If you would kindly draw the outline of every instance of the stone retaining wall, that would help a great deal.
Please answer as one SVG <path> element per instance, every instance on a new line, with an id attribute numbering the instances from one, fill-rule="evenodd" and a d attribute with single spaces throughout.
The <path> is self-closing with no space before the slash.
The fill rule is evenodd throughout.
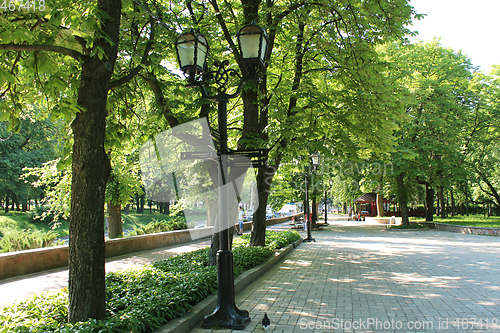
<path id="1" fill-rule="evenodd" d="M 456 225 L 447 224 L 443 223 L 434 223 L 436 231 L 437 230 L 447 231 L 465 234 L 491 235 L 492 236 L 500 236 L 500 228 L 494 228 L 476 227 Z"/>
<path id="2" fill-rule="evenodd" d="M 424 226 L 430 229 L 434 229 L 438 230 L 458 233 L 467 234 L 487 235 L 494 236 L 500 236 L 500 228 L 495 228 L 477 227 L 457 225 L 448 224 L 444 223 L 424 222 L 410 222 L 410 224 L 419 224 Z"/>
<path id="3" fill-rule="evenodd" d="M 0 280 L 8 278 L 37 272 L 52 269 L 64 267 L 68 266 L 68 245 L 57 246 L 13 252 L 3 253 L 0 254 Z M 118 256 L 140 251 L 186 243 L 194 240 L 211 236 L 213 227 L 200 228 L 136 236 L 107 240 L 105 244 L 106 258 Z"/>
<path id="4" fill-rule="evenodd" d="M 391 217 L 365 217 L 365 221 L 368 222 L 382 224 L 388 224 L 397 225 L 401 224 L 401 218 Z"/>
<path id="5" fill-rule="evenodd" d="M 6 253 L 0 253 L 0 280 L 12 277 L 24 275 L 46 270 L 64 267 L 68 266 L 68 245 L 57 246 Z M 211 236 L 213 227 L 200 228 L 151 234 L 108 240 L 105 243 L 106 258 L 108 258 L 151 249 L 176 245 Z M 292 215 L 292 216 L 270 219 L 266 221 L 266 226 L 281 223 L 301 214 Z M 244 230 L 251 230 L 252 221 L 244 223 Z"/>

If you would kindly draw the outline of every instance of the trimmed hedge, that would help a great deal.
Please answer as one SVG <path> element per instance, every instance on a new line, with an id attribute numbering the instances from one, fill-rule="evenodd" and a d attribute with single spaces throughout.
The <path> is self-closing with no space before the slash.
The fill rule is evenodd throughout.
<path id="1" fill-rule="evenodd" d="M 92 332 L 151 332 L 172 319 L 183 315 L 196 304 L 216 290 L 217 284 L 217 268 L 208 266 L 208 255 L 209 247 L 169 258 L 141 267 L 106 274 L 107 320 L 90 320 L 82 323 L 68 324 L 68 300 L 67 289 L 36 295 L 25 301 L 0 309 L 0 332 L 57 332 L 61 333 Z M 275 249 L 285 246 L 299 239 L 300 235 L 294 231 L 277 232 L 273 231 L 266 231 L 266 247 L 249 247 L 249 236 L 246 235 L 235 239 L 233 247 L 234 269 L 236 275 L 259 264 L 274 253 Z"/>

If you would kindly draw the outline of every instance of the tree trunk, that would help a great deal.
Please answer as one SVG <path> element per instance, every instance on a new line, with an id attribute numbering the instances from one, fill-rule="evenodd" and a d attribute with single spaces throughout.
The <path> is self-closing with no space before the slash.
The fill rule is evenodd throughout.
<path id="1" fill-rule="evenodd" d="M 426 220 L 427 222 L 431 222 L 433 221 L 434 209 L 434 189 L 426 185 L 426 198 L 425 196 L 426 204 Z"/>
<path id="2" fill-rule="evenodd" d="M 444 193 L 444 187 L 442 186 L 441 185 L 438 189 L 438 195 L 440 203 L 440 216 L 443 220 L 444 219 L 447 217 L 445 204 Z"/>
<path id="3" fill-rule="evenodd" d="M 144 213 L 145 199 L 145 194 L 141 194 L 143 195 L 139 196 L 139 205 L 137 209 L 137 213 L 139 214 L 143 214 Z"/>
<path id="4" fill-rule="evenodd" d="M 216 200 L 212 200 L 207 195 L 205 198 L 205 204 L 207 208 L 207 226 L 214 226 L 216 222 L 217 216 L 217 210 L 218 212 L 217 204 Z"/>
<path id="5" fill-rule="evenodd" d="M 82 81 L 79 91 L 78 104 L 84 107 L 84 111 L 78 113 L 72 124 L 74 136 L 72 176 L 72 190 L 69 249 L 69 322 L 85 321 L 90 318 L 99 319 L 105 319 L 105 274 L 104 265 L 105 261 L 104 240 L 104 197 L 106 185 L 110 171 L 109 159 L 104 150 L 104 144 L 106 117 L 107 84 L 109 80 L 103 72 L 104 64 L 94 59 L 89 59 L 82 64 Z"/>
<path id="6" fill-rule="evenodd" d="M 11 195 L 12 201 L 12 203 L 11 210 L 15 211 L 16 209 L 16 204 L 18 207 L 17 202 L 18 198 L 16 194 L 15 193 Z"/>
<path id="7" fill-rule="evenodd" d="M 8 213 L 9 211 L 9 199 L 10 199 L 8 195 L 6 195 L 5 204 L 5 213 Z"/>
<path id="8" fill-rule="evenodd" d="M 110 239 L 119 238 L 123 237 L 123 230 L 121 214 L 121 204 L 116 205 L 110 201 L 107 205 L 108 216 L 109 236 Z"/>
<path id="9" fill-rule="evenodd" d="M 385 216 L 384 210 L 383 199 L 383 194 L 379 193 L 377 193 L 376 196 L 377 210 L 377 214 L 378 216 L 383 217 Z"/>
<path id="10" fill-rule="evenodd" d="M 250 246 L 265 246 L 266 217 L 266 209 L 270 186 L 274 175 L 275 169 L 272 167 L 260 168 L 257 177 L 257 184 L 258 198 L 259 204 L 257 209 L 254 213 L 252 223 L 251 235 L 250 242 Z"/>
<path id="11" fill-rule="evenodd" d="M 27 200 L 25 196 L 23 194 L 21 197 L 21 204 L 22 206 L 21 211 L 23 212 L 27 212 L 28 206 Z"/>
<path id="12" fill-rule="evenodd" d="M 208 265 L 211 266 L 216 266 L 217 264 L 217 253 L 219 249 L 219 235 L 221 235 L 217 232 L 213 232 L 212 234 L 210 247 L 209 254 L 209 260 Z"/>
<path id="13" fill-rule="evenodd" d="M 104 54 L 103 61 L 94 56 L 85 58 L 81 63 L 82 67 L 77 102 L 80 109 L 71 125 L 74 139 L 72 157 L 72 181 L 69 232 L 69 322 L 85 321 L 89 319 L 104 319 L 106 315 L 105 274 L 104 217 L 105 189 L 110 173 L 110 163 L 104 148 L 107 115 L 106 106 L 109 85 L 117 55 L 121 12 L 121 1 L 111 0 L 98 0 L 97 7 L 104 14 L 101 18 L 101 33 L 96 37 L 95 44 L 100 47 Z"/>
<path id="14" fill-rule="evenodd" d="M 397 195 L 402 217 L 402 225 L 409 225 L 409 214 L 407 202 L 407 192 L 406 188 L 404 184 L 404 179 L 405 173 L 403 172 L 396 177 L 397 189 Z"/>
<path id="15" fill-rule="evenodd" d="M 455 204 L 453 190 L 452 188 L 450 191 L 451 208 L 451 215 L 453 218 L 456 214 L 455 213 Z"/>

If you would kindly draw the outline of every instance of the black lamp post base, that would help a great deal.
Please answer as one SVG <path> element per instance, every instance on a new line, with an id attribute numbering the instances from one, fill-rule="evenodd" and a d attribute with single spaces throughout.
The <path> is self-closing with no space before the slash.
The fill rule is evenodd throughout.
<path id="1" fill-rule="evenodd" d="M 315 242 L 316 240 L 314 238 L 308 237 L 304 239 L 303 238 L 303 242 Z"/>
<path id="2" fill-rule="evenodd" d="M 250 323 L 251 319 L 248 311 L 238 309 L 235 304 L 234 293 L 233 257 L 232 252 L 227 250 L 220 250 L 217 255 L 218 259 L 218 301 L 217 306 L 213 313 L 205 317 L 201 326 L 204 328 L 223 328 L 236 329 L 240 330 L 245 328 Z"/>
<path id="3" fill-rule="evenodd" d="M 251 319 L 248 311 L 244 310 L 240 310 L 236 307 L 228 308 L 222 308 L 218 307 L 212 314 L 205 317 L 201 326 L 206 329 L 217 328 L 225 328 L 241 330 L 245 328 L 250 323 Z"/>

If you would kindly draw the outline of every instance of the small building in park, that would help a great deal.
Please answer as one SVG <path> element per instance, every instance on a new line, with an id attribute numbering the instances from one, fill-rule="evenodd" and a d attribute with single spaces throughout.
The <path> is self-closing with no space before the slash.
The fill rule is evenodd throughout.
<path id="1" fill-rule="evenodd" d="M 371 217 L 378 215 L 377 204 L 377 194 L 372 192 L 373 193 L 366 193 L 354 200 L 356 214 L 359 218 L 363 219 L 368 216 Z M 384 214 L 386 216 L 397 216 L 399 212 L 396 212 L 396 203 L 389 199 L 383 198 Z M 393 211 L 391 211 L 391 203 L 393 206 Z"/>

